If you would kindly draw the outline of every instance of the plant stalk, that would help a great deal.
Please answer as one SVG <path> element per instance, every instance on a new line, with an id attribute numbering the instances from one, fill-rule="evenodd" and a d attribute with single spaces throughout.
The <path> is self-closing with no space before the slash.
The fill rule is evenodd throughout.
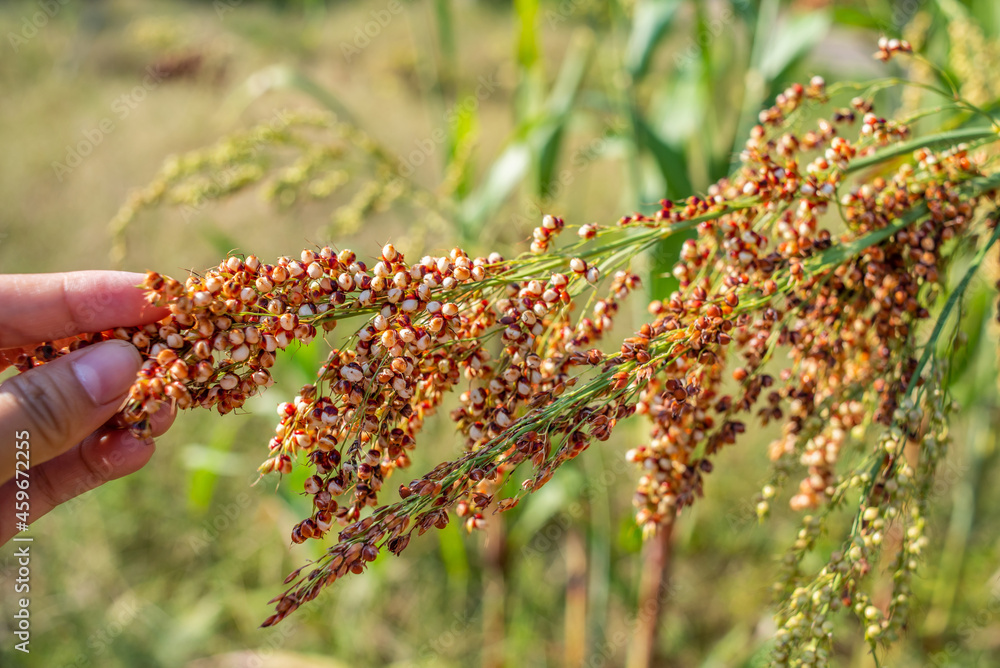
<path id="1" fill-rule="evenodd" d="M 672 540 L 674 523 L 660 529 L 654 537 L 646 542 L 643 549 L 643 567 L 639 588 L 639 595 L 632 641 L 626 668 L 647 668 L 654 664 L 658 630 L 669 593 L 669 573 L 672 555 Z"/>

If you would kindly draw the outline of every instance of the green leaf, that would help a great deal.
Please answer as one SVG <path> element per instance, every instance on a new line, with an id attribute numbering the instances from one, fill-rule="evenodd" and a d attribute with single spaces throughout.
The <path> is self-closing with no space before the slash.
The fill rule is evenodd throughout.
<path id="1" fill-rule="evenodd" d="M 500 206 L 523 178 L 531 164 L 532 154 L 527 144 L 521 140 L 508 146 L 492 165 L 482 185 L 464 201 L 460 211 L 460 220 L 464 226 L 475 226 Z"/>
<path id="2" fill-rule="evenodd" d="M 854 7 L 850 7 L 838 6 L 833 8 L 832 19 L 837 25 L 855 28 L 862 28 L 881 31 L 885 30 L 886 26 L 892 25 L 891 16 L 887 19 L 883 12 L 877 12 L 870 6 L 863 11 Z"/>
<path id="3" fill-rule="evenodd" d="M 772 93 L 772 85 L 788 77 L 791 69 L 828 33 L 831 22 L 831 13 L 827 11 L 814 11 L 791 16 L 784 21 L 780 21 L 781 0 L 761 0 L 755 29 L 752 34 L 753 43 L 749 66 L 744 75 L 744 97 L 735 136 L 741 138 L 746 136 L 752 126 L 756 124 L 759 110 Z M 739 167 L 735 150 L 730 165 L 730 171 Z"/>
<path id="4" fill-rule="evenodd" d="M 970 11 L 978 24 L 982 26 L 987 35 L 995 38 L 1000 32 L 1000 10 L 997 6 L 996 0 L 972 0 Z"/>
<path id="5" fill-rule="evenodd" d="M 633 120 L 639 145 L 651 153 L 666 183 L 666 196 L 672 199 L 679 199 L 691 195 L 693 188 L 688 172 L 687 160 L 685 154 L 661 139 L 657 134 L 635 110 Z"/>
<path id="6" fill-rule="evenodd" d="M 680 200 L 694 193 L 688 171 L 686 155 L 661 139 L 635 111 L 633 121 L 638 137 L 639 145 L 651 153 L 665 181 L 665 193 L 668 198 Z M 651 251 L 649 285 L 652 298 L 663 299 L 679 286 L 671 271 L 678 258 L 683 242 L 694 234 L 692 230 L 682 233 L 671 235 L 657 243 Z"/>
<path id="7" fill-rule="evenodd" d="M 641 530 L 632 517 L 620 521 L 617 539 L 618 546 L 621 551 L 627 554 L 637 554 L 641 552 L 643 544 L 643 539 Z"/>
<path id="8" fill-rule="evenodd" d="M 198 228 L 200 234 L 210 245 L 214 253 L 219 256 L 225 257 L 239 249 L 241 244 L 239 239 L 215 225 L 206 225 Z"/>
<path id="9" fill-rule="evenodd" d="M 449 125 L 449 137 L 445 170 L 446 174 L 457 167 L 461 169 L 461 174 L 458 178 L 452 194 L 460 199 L 467 196 L 472 186 L 474 164 L 468 157 L 471 153 L 471 149 L 477 140 L 479 128 L 477 107 L 470 108 L 464 104 Z M 461 165 L 456 163 L 460 160 L 464 160 Z"/>
<path id="10" fill-rule="evenodd" d="M 827 11 L 813 11 L 790 17 L 772 37 L 762 54 L 759 71 L 768 83 L 779 81 L 785 78 L 790 70 L 826 36 L 831 24 L 831 14 Z"/>
<path id="11" fill-rule="evenodd" d="M 449 578 L 449 586 L 454 594 L 461 594 L 466 588 L 470 573 L 470 566 L 468 552 L 462 533 L 462 524 L 458 522 L 450 522 L 443 530 L 438 531 L 439 551 L 447 574 Z"/>
<path id="12" fill-rule="evenodd" d="M 654 92 L 652 101 L 645 113 L 646 122 L 661 140 L 671 146 L 677 147 L 681 146 L 698 133 L 706 132 L 705 124 L 706 100 L 702 81 L 697 72 L 690 69 L 685 69 L 675 74 L 663 89 Z"/>
<path id="13" fill-rule="evenodd" d="M 438 75 L 438 84 L 442 91 L 451 83 L 456 71 L 457 59 L 456 42 L 454 32 L 454 21 L 451 0 L 434 0 L 434 13 L 438 36 L 438 47 L 441 64 Z"/>
<path id="14" fill-rule="evenodd" d="M 537 18 L 539 6 L 538 0 L 515 0 L 515 9 L 518 21 L 517 61 L 520 67 L 526 70 L 532 68 L 539 61 L 540 51 L 538 44 L 537 23 Z"/>
<path id="15" fill-rule="evenodd" d="M 986 257 L 988 252 L 1000 237 L 1000 225 L 997 225 L 986 242 L 979 250 L 960 281 L 950 295 L 937 319 L 933 330 L 912 374 L 909 385 L 906 389 L 907 395 L 914 389 L 924 367 L 936 351 L 936 345 L 954 307 L 962 298 L 970 283 L 975 276 Z"/>
<path id="16" fill-rule="evenodd" d="M 536 194 L 542 198 L 549 198 L 554 180 L 554 175 L 558 162 L 559 154 L 564 134 L 564 123 L 557 124 L 543 141 L 539 150 L 538 163 L 538 173 L 536 183 Z"/>
<path id="17" fill-rule="evenodd" d="M 463 202 L 460 211 L 460 221 L 467 234 L 474 231 L 500 208 L 534 164 L 538 164 L 537 190 L 543 195 L 551 181 L 561 147 L 563 134 L 589 63 L 595 41 L 589 33 L 578 33 L 572 43 L 559 75 L 545 104 L 543 112 L 540 116 L 523 121 L 515 130 L 509 144 L 490 168 L 482 185 Z"/>
<path id="18" fill-rule="evenodd" d="M 973 361 L 977 359 L 979 350 L 984 339 L 988 337 L 994 314 L 995 292 L 989 288 L 980 288 L 964 300 L 960 323 L 961 329 L 967 336 L 966 344 L 958 348 L 951 356 L 951 361 L 949 371 L 952 383 L 966 384 L 960 382 Z M 951 339 L 941 342 L 941 347 L 951 345 Z M 946 349 L 939 354 L 947 356 Z"/>
<path id="19" fill-rule="evenodd" d="M 322 346 L 318 345 L 302 345 L 298 344 L 289 347 L 286 351 L 286 358 L 289 362 L 285 364 L 286 369 L 296 369 L 301 378 L 300 384 L 303 383 L 315 382 L 316 369 L 320 367 L 322 354 Z"/>
<path id="20" fill-rule="evenodd" d="M 949 21 L 968 20 L 969 16 L 968 10 L 962 3 L 957 0 L 937 0 L 936 4 Z"/>
<path id="21" fill-rule="evenodd" d="M 680 256 L 681 246 L 686 239 L 694 237 L 690 231 L 683 234 L 672 235 L 658 242 L 650 252 L 650 276 L 649 281 L 651 298 L 661 300 L 665 299 L 679 287 L 679 282 L 671 273 Z"/>
<path id="22" fill-rule="evenodd" d="M 512 550 L 519 550 L 530 545 L 533 537 L 568 505 L 570 499 L 575 499 L 582 484 L 581 477 L 575 469 L 567 469 L 561 477 L 554 479 L 539 490 L 531 495 L 530 503 L 522 503 L 525 509 L 516 516 L 516 521 L 509 523 L 508 541 Z M 558 539 L 562 536 L 554 536 L 553 541 Z"/>
<path id="23" fill-rule="evenodd" d="M 538 173 L 536 181 L 536 193 L 542 197 L 547 197 L 558 162 L 566 127 L 594 50 L 595 41 L 590 31 L 577 33 L 571 43 L 559 74 L 546 104 L 547 120 L 539 129 L 537 139 L 531 138 L 538 143 Z"/>
<path id="24" fill-rule="evenodd" d="M 678 0 L 644 0 L 635 9 L 632 26 L 625 54 L 625 67 L 634 80 L 639 80 L 646 75 L 652 57 L 661 39 L 682 3 Z"/>
<path id="25" fill-rule="evenodd" d="M 184 447 L 184 455 L 182 459 L 185 467 L 191 470 L 188 485 L 187 501 L 189 507 L 204 511 L 211 503 L 218 480 L 221 475 L 230 476 L 244 468 L 245 460 L 230 451 L 236 439 L 238 426 L 235 422 L 225 421 L 216 421 L 209 444 L 205 445 L 193 443 Z"/>

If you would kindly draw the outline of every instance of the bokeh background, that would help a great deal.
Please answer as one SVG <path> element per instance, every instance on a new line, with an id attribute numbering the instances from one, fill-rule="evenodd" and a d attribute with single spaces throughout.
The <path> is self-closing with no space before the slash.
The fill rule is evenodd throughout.
<path id="1" fill-rule="evenodd" d="M 271 258 L 327 242 L 373 256 L 389 238 L 410 255 L 460 244 L 474 252 L 521 253 L 543 210 L 576 222 L 614 222 L 620 215 L 703 190 L 726 173 L 760 107 L 788 84 L 819 73 L 831 81 L 909 73 L 870 59 L 879 34 L 906 35 L 956 77 L 996 101 L 1000 12 L 994 0 L 736 1 L 598 0 L 385 0 L 330 2 L 36 0 L 0 4 L 0 272 L 40 272 L 118 267 L 179 275 L 214 264 L 229 250 Z M 63 505 L 33 527 L 31 655 L 15 652 L 10 634 L 13 592 L 12 546 L 0 550 L 2 666 L 69 667 L 608 666 L 627 665 L 644 559 L 631 508 L 632 470 L 623 461 L 624 450 L 646 437 L 639 419 L 564 468 L 547 487 L 480 533 L 468 537 L 457 522 L 414 541 L 401 559 L 382 555 L 362 577 L 348 578 L 275 629 L 257 629 L 284 575 L 323 549 L 317 542 L 291 547 L 287 534 L 306 501 L 271 479 L 252 487 L 273 425 L 274 406 L 309 381 L 327 346 L 321 341 L 278 364 L 276 387 L 235 415 L 184 414 L 159 442 L 155 458 L 143 471 Z M 963 407 L 932 499 L 931 545 L 906 638 L 880 661 L 889 666 L 991 666 L 1000 654 L 1000 488 L 997 484 L 997 352 L 992 285 L 983 279 L 966 305 L 969 343 L 952 389 Z M 772 629 L 771 585 L 801 520 L 779 502 L 770 521 L 758 525 L 753 498 L 768 477 L 766 430 L 719 456 L 704 497 L 679 523 L 656 649 L 657 666 L 765 666 Z M 234 185 L 233 171 L 221 170 L 192 185 L 187 206 L 163 202 L 114 234 L 108 225 L 131 192 L 154 180 L 168 157 L 212 145 L 225 136 L 282 118 L 285 109 L 334 111 L 369 141 L 362 152 L 343 139 L 234 157 L 234 162 L 275 175 L 266 186 L 215 200 Z M 444 418 L 431 423 L 413 468 L 424 471 L 458 447 Z M 838 660 L 843 667 L 875 665 L 857 622 L 845 616 Z M 670 245 L 638 262 L 654 294 L 669 288 Z M 396 158 L 408 167 L 410 190 L 398 197 L 378 189 Z M 301 153 L 334 147 L 319 158 L 327 178 L 317 185 L 296 161 Z M 888 96 L 880 110 L 886 114 L 907 101 Z M 633 323 L 644 315 L 643 296 L 635 297 Z"/>

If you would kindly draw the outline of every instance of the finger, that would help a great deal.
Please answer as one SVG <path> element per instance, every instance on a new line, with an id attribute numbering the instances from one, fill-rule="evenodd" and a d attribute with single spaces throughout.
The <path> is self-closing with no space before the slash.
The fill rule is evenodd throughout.
<path id="1" fill-rule="evenodd" d="M 36 466 L 61 454 L 103 425 L 118 409 L 127 391 L 135 379 L 141 364 L 141 356 L 131 344 L 115 340 L 92 345 L 13 377 L 0 384 L 0 435 L 28 431 L 30 444 L 30 466 Z M 15 451 L 13 439 L 3 438 L 0 442 L 0 483 L 13 475 Z"/>
<path id="2" fill-rule="evenodd" d="M 150 420 L 151 436 L 155 437 L 161 435 L 167 431 L 173 423 L 176 416 L 176 411 L 172 406 L 164 405 L 157 412 L 152 414 L 149 419 Z"/>
<path id="3" fill-rule="evenodd" d="M 143 274 L 111 271 L 83 271 L 53 274 L 0 275 L 0 350 L 64 338 L 82 333 L 103 331 L 117 327 L 148 323 L 164 317 L 168 310 L 150 306 L 146 301 L 143 290 L 137 287 L 145 278 Z"/>
<path id="4" fill-rule="evenodd" d="M 27 479 L 26 495 L 21 497 L 28 501 L 30 524 L 59 505 L 107 482 L 137 471 L 147 463 L 155 449 L 152 439 L 141 440 L 122 430 L 101 430 L 82 441 L 79 445 L 51 460 L 30 468 Z M 17 480 L 11 480 L 0 487 L 0 512 L 4 513 L 4 521 L 0 527 L 0 544 L 6 543 L 16 532 L 16 524 L 8 518 L 13 518 L 18 489 Z"/>

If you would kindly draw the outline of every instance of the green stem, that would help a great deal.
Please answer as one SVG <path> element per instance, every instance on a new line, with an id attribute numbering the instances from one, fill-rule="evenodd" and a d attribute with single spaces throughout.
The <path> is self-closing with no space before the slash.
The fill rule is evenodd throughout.
<path id="1" fill-rule="evenodd" d="M 975 128 L 966 128 L 938 134 L 922 137 L 895 145 L 882 151 L 878 151 L 872 155 L 852 161 L 846 171 L 850 173 L 865 169 L 882 162 L 911 153 L 917 149 L 943 145 L 954 145 L 958 143 L 989 139 L 995 140 L 999 139 L 997 127 L 986 128 L 977 127 Z"/>
<path id="2" fill-rule="evenodd" d="M 923 369 L 935 350 L 937 341 L 942 332 L 951 312 L 962 297 L 971 281 L 978 271 L 988 252 L 1000 237 L 1000 224 L 997 224 L 987 242 L 979 251 L 960 282 L 952 292 L 936 322 L 935 326 L 907 387 L 906 394 L 908 394 L 914 389 Z"/>

